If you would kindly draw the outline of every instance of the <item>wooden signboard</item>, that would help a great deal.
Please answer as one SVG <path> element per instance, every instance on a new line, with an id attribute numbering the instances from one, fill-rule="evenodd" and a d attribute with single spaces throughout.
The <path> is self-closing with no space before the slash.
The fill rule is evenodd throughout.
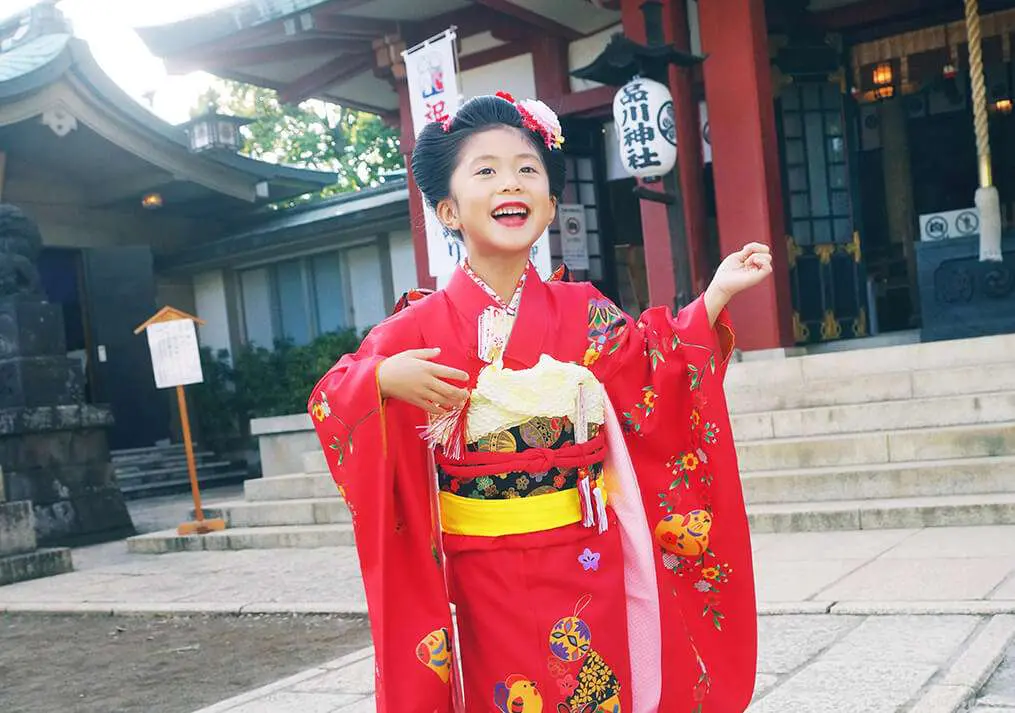
<path id="1" fill-rule="evenodd" d="M 190 425 L 184 389 L 186 385 L 203 382 L 196 325 L 205 323 L 198 318 L 179 310 L 166 306 L 135 330 L 135 335 L 146 332 L 150 348 L 154 375 L 157 388 L 176 388 L 190 482 L 194 503 L 195 521 L 182 523 L 177 529 L 179 535 L 202 534 L 225 529 L 225 522 L 220 519 L 206 520 L 203 515 Z"/>

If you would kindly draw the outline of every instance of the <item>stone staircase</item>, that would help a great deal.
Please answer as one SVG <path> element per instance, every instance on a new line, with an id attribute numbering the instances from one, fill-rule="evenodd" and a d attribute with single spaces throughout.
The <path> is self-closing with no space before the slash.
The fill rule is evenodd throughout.
<path id="1" fill-rule="evenodd" d="M 980 339 L 865 349 L 783 359 L 747 361 L 731 366 L 726 383 L 753 532 L 819 531 L 961 525 L 1015 524 L 1015 335 Z M 352 545 L 350 515 L 326 470 L 324 454 L 318 450 L 303 454 L 303 473 L 246 481 L 244 500 L 206 509 L 208 517 L 222 517 L 230 529 L 198 538 L 181 538 L 165 533 L 132 538 L 128 545 L 133 552 Z"/>
<path id="2" fill-rule="evenodd" d="M 897 528 L 1015 523 L 1015 335 L 825 354 L 775 361 L 751 361 L 732 366 L 727 381 L 727 390 L 753 532 Z"/>
<path id="3" fill-rule="evenodd" d="M 110 455 L 121 491 L 126 498 L 131 499 L 156 496 L 189 491 L 190 483 L 183 443 L 160 446 L 112 451 Z M 203 486 L 222 485 L 241 482 L 250 475 L 244 465 L 217 458 L 216 454 L 209 451 L 201 451 L 195 444 L 195 458 L 199 483 Z"/>
<path id="4" fill-rule="evenodd" d="M 153 533 L 130 538 L 127 547 L 132 553 L 153 554 L 182 551 L 258 549 L 297 547 L 304 548 L 354 545 L 350 513 L 328 472 L 323 452 L 310 452 L 303 455 L 304 473 L 254 479 L 244 482 L 244 499 L 203 508 L 205 518 L 221 518 L 227 522 L 227 530 L 199 536 L 180 537 L 171 532 Z"/>

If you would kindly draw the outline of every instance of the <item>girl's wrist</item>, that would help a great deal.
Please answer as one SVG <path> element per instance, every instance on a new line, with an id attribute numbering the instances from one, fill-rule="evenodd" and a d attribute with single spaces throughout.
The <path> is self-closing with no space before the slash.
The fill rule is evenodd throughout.
<path id="1" fill-rule="evenodd" d="M 728 304 L 731 298 L 731 295 L 713 282 L 710 283 L 703 296 L 710 324 L 714 325 L 719 315 Z"/>

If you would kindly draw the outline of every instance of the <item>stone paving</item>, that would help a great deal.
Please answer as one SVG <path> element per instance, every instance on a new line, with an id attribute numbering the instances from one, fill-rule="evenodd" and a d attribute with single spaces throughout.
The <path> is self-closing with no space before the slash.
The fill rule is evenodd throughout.
<path id="1" fill-rule="evenodd" d="M 871 616 L 799 615 L 763 617 L 760 622 L 759 670 L 755 699 L 748 713 L 891 713 L 902 710 L 925 713 L 952 711 L 973 693 L 968 685 L 986 677 L 1005 642 L 1015 638 L 1015 617 L 939 616 Z M 374 662 L 369 648 L 239 697 L 203 709 L 197 713 L 363 713 L 374 710 L 373 689 Z M 1001 671 L 986 690 L 1006 688 Z M 981 705 L 1005 700 L 1002 693 L 981 699 Z M 984 708 L 985 713 L 1004 713 L 1012 708 Z"/>
<path id="2" fill-rule="evenodd" d="M 1004 659 L 996 672 L 982 690 L 976 702 L 974 713 L 1015 713 L 1015 642 L 1007 648 Z"/>
<path id="3" fill-rule="evenodd" d="M 1004 651 L 1015 643 L 1015 527 L 1009 526 L 757 535 L 754 544 L 761 633 L 759 692 L 750 713 L 888 712 L 953 713 L 975 700 L 977 713 L 1015 713 L 1015 648 Z M 354 548 L 219 551 L 150 555 L 129 555 L 123 541 L 74 550 L 75 572 L 0 588 L 0 611 L 154 613 L 195 612 L 288 612 L 366 615 L 365 601 Z M 372 710 L 372 655 L 368 650 L 212 707 L 201 713 L 354 713 Z M 178 517 L 178 508 L 166 503 L 131 504 L 150 528 L 167 527 Z"/>

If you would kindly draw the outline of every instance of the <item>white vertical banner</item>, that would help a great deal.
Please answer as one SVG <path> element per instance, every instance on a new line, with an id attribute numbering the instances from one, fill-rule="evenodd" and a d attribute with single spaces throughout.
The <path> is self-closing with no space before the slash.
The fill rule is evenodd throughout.
<path id="1" fill-rule="evenodd" d="M 425 125 L 434 121 L 442 121 L 453 116 L 458 111 L 461 101 L 457 72 L 456 35 L 453 27 L 402 53 L 406 68 L 414 132 L 417 136 Z M 445 285 L 456 268 L 466 257 L 464 245 L 447 234 L 431 208 L 424 199 L 424 212 L 426 228 L 429 274 L 436 279 L 438 288 Z M 547 228 L 532 248 L 531 260 L 541 276 L 546 280 L 552 273 L 549 233 Z"/>
<path id="2" fill-rule="evenodd" d="M 406 69 L 414 132 L 417 136 L 428 123 L 445 120 L 456 113 L 460 105 L 455 42 L 457 36 L 452 28 L 402 53 Z M 427 249 L 430 275 L 440 280 L 448 277 L 464 257 L 464 247 L 446 233 L 433 211 L 424 199 L 424 210 L 427 240 Z"/>

